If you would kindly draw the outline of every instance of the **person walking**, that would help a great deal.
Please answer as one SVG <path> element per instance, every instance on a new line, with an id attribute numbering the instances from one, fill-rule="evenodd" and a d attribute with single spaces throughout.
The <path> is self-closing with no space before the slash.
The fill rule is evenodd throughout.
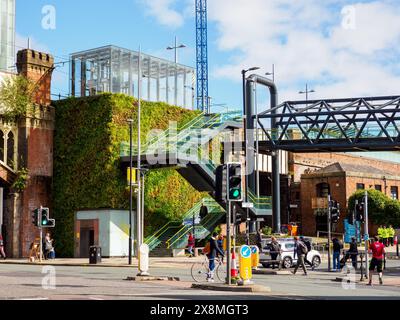
<path id="1" fill-rule="evenodd" d="M 343 250 L 343 245 L 338 238 L 333 238 L 332 243 L 333 241 L 333 271 L 340 271 L 341 267 L 340 266 L 340 255 L 342 248 Z"/>
<path id="2" fill-rule="evenodd" d="M 372 287 L 372 277 L 375 270 L 376 268 L 379 275 L 379 282 L 381 286 L 383 283 L 383 259 L 385 252 L 385 248 L 384 244 L 380 242 L 378 237 L 374 236 L 374 242 L 370 244 L 369 248 L 372 252 L 372 258 L 370 262 L 369 271 L 369 281 L 368 285 Z"/>
<path id="3" fill-rule="evenodd" d="M 383 226 L 382 236 L 383 240 L 384 241 L 382 241 L 386 248 L 388 245 L 389 231 L 387 227 L 385 226 Z"/>
<path id="4" fill-rule="evenodd" d="M 190 232 L 189 231 L 188 238 L 188 245 L 187 243 L 189 257 L 193 257 L 194 255 L 194 250 L 193 252 L 195 245 L 195 239 L 192 233 Z"/>
<path id="5" fill-rule="evenodd" d="M 377 234 L 379 239 L 382 241 L 383 241 L 383 227 L 384 226 L 380 225 L 377 230 Z"/>
<path id="6" fill-rule="evenodd" d="M 392 246 L 394 245 L 394 238 L 396 233 L 395 230 L 391 224 L 389 227 L 389 245 Z"/>
<path id="7" fill-rule="evenodd" d="M 6 255 L 4 249 L 4 241 L 2 236 L 0 233 L 0 253 L 4 260 L 6 260 Z"/>
<path id="8" fill-rule="evenodd" d="M 306 239 L 302 236 L 299 237 L 300 241 L 306 245 L 308 251 L 306 255 L 305 254 L 304 262 L 310 266 L 311 266 L 312 270 L 314 270 L 314 266 L 307 258 L 308 253 L 310 252 L 312 248 L 311 247 L 311 242 L 307 239 Z"/>
<path id="9" fill-rule="evenodd" d="M 51 239 L 50 233 L 46 233 L 45 240 L 44 251 L 44 255 L 45 259 L 55 259 L 55 253 L 53 245 L 53 239 Z"/>
<path id="10" fill-rule="evenodd" d="M 294 250 L 294 258 L 295 260 L 297 254 L 297 263 L 293 272 L 291 273 L 295 274 L 300 266 L 302 267 L 303 271 L 305 276 L 307 276 L 307 271 L 304 263 L 304 259 L 308 251 L 306 245 L 301 241 L 299 239 L 296 235 L 294 238 L 295 243 Z"/>
<path id="11" fill-rule="evenodd" d="M 212 236 L 209 241 L 210 247 L 210 252 L 207 256 L 209 260 L 209 272 L 207 275 L 207 281 L 212 282 L 214 281 L 215 257 L 216 259 L 217 254 L 223 258 L 224 254 L 223 250 L 219 247 L 217 241 L 218 233 L 214 232 Z"/>
<path id="12" fill-rule="evenodd" d="M 357 242 L 355 237 L 353 237 L 352 236 L 349 250 L 346 253 L 344 259 L 344 263 L 345 265 L 347 261 L 351 256 L 352 263 L 352 267 L 353 265 L 354 269 L 357 269 L 357 265 L 358 247 Z"/>
<path id="13" fill-rule="evenodd" d="M 278 242 L 276 238 L 277 237 L 272 236 L 271 239 L 270 248 L 270 252 L 272 267 L 272 269 L 275 269 L 275 264 L 277 264 L 277 262 L 279 266 L 280 260 L 278 263 L 278 257 L 281 253 L 281 246 Z"/>
<path id="14" fill-rule="evenodd" d="M 224 253 L 223 244 L 224 238 L 222 234 L 220 233 L 218 236 L 217 241 L 218 246 Z M 217 255 L 218 256 L 219 256 L 218 252 Z"/>
<path id="15" fill-rule="evenodd" d="M 256 244 L 260 251 L 261 253 L 262 247 L 262 233 L 263 235 L 262 229 L 260 229 L 257 231 L 256 238 Z"/>

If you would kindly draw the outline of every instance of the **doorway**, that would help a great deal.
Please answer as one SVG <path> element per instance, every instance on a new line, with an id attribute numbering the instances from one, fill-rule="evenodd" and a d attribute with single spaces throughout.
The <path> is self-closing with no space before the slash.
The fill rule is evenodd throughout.
<path id="1" fill-rule="evenodd" d="M 92 228 L 81 228 L 80 231 L 80 258 L 89 258 L 89 247 L 94 245 L 94 229 Z"/>

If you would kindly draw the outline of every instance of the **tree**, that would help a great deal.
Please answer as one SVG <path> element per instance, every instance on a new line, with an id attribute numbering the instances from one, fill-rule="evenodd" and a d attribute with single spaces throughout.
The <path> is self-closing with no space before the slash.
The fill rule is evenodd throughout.
<path id="1" fill-rule="evenodd" d="M 400 225 L 400 202 L 397 200 L 393 199 L 389 199 L 386 204 L 385 209 L 385 221 L 384 223 L 393 225 L 395 227 L 399 227 Z"/>
<path id="2" fill-rule="evenodd" d="M 0 89 L 0 113 L 5 121 L 15 121 L 19 118 L 26 115 L 27 111 L 31 109 L 34 105 L 34 101 L 33 97 L 35 92 L 35 84 L 30 80 L 23 76 L 19 75 L 13 77 L 5 78 L 2 83 Z"/>
<path id="3" fill-rule="evenodd" d="M 377 190 L 371 189 L 367 189 L 368 197 L 368 215 L 370 220 L 375 224 L 387 224 L 400 225 L 400 202 L 396 200 L 393 200 L 381 192 Z M 352 195 L 351 195 L 348 201 L 348 206 L 349 210 L 353 210 L 355 204 L 355 200 L 358 200 L 358 203 L 364 202 L 365 190 L 358 190 Z"/>

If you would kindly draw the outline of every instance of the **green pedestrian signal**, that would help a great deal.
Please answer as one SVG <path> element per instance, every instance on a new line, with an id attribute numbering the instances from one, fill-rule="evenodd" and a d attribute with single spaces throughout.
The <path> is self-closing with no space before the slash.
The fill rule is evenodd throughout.
<path id="1" fill-rule="evenodd" d="M 228 197 L 228 201 L 242 201 L 242 167 L 241 163 L 228 163 L 227 166 L 227 181 Z"/>

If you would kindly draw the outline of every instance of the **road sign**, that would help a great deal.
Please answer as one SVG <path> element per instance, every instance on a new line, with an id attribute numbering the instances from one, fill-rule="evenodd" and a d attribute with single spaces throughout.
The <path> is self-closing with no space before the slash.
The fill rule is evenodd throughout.
<path id="1" fill-rule="evenodd" d="M 253 269 L 257 269 L 259 264 L 259 248 L 256 246 L 251 246 L 251 264 Z"/>
<path id="2" fill-rule="evenodd" d="M 242 208 L 254 208 L 254 207 L 253 203 L 247 202 L 243 202 L 242 204 Z"/>
<path id="3" fill-rule="evenodd" d="M 240 258 L 239 263 L 240 275 L 241 279 L 245 282 L 248 282 L 252 277 L 252 262 L 251 255 L 252 251 L 250 247 L 246 245 L 244 245 L 240 247 Z"/>

